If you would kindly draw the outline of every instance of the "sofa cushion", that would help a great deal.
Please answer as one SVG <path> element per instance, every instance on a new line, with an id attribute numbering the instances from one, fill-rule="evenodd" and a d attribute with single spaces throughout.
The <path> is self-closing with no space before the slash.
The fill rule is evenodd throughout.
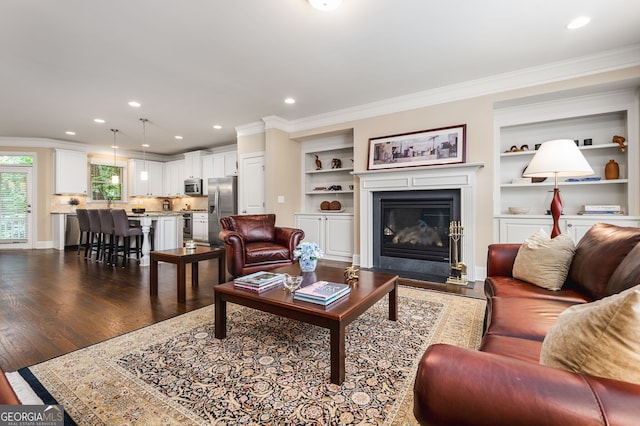
<path id="1" fill-rule="evenodd" d="M 571 280 L 593 299 L 599 299 L 614 293 L 608 293 L 608 283 L 613 273 L 627 255 L 640 241 L 640 229 L 631 227 L 621 227 L 609 224 L 597 223 L 590 228 L 577 245 L 570 272 Z"/>
<path id="2" fill-rule="evenodd" d="M 562 312 L 577 303 L 560 299 L 555 300 L 531 298 L 505 297 L 494 297 L 487 301 L 488 309 L 490 309 L 490 316 L 486 334 L 508 336 L 543 341 L 548 331 Z"/>
<path id="3" fill-rule="evenodd" d="M 233 229 L 241 234 L 246 242 L 267 241 L 273 241 L 275 236 L 275 214 L 265 214 L 263 215 L 231 216 L 229 217 L 233 227 Z"/>
<path id="4" fill-rule="evenodd" d="M 514 264 L 512 274 L 514 278 L 520 279 L 549 290 L 559 290 L 565 282 L 575 250 L 575 245 L 572 239 L 566 234 L 561 234 L 552 239 L 544 230 L 540 229 L 525 240 L 518 251 Z"/>
<path id="5" fill-rule="evenodd" d="M 541 341 L 520 338 L 516 337 L 495 335 L 488 335 L 483 338 L 480 348 L 480 351 L 508 357 L 536 364 L 539 362 L 539 357 L 542 345 Z"/>
<path id="6" fill-rule="evenodd" d="M 567 286 L 557 291 L 545 289 L 514 278 L 501 276 L 487 277 L 485 280 L 485 294 L 488 299 L 495 297 L 520 297 L 559 300 L 581 303 L 589 302 L 591 300 L 581 293 Z"/>
<path id="7" fill-rule="evenodd" d="M 637 244 L 627 255 L 613 273 L 608 282 L 606 289 L 606 294 L 610 295 L 618 293 L 634 286 L 640 283 L 640 244 Z"/>
<path id="8" fill-rule="evenodd" d="M 545 338 L 542 347 L 540 358 L 540 364 L 580 373 L 640 384 L 640 309 L 640 284 L 615 295 L 590 303 L 573 306 L 562 313 Z"/>

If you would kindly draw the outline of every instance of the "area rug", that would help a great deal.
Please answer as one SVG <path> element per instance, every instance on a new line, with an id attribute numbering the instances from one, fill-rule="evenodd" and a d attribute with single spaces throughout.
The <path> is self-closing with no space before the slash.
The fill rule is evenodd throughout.
<path id="1" fill-rule="evenodd" d="M 228 337 L 223 340 L 214 339 L 213 306 L 203 308 L 27 368 L 78 425 L 133 424 L 300 425 L 356 424 L 361 425 L 414 425 L 412 387 L 418 361 L 429 345 L 440 342 L 475 349 L 480 343 L 485 301 L 424 290 L 399 287 L 398 321 L 388 321 L 388 300 L 384 298 L 346 328 L 346 378 L 341 386 L 330 384 L 329 330 L 231 304 L 227 307 Z"/>

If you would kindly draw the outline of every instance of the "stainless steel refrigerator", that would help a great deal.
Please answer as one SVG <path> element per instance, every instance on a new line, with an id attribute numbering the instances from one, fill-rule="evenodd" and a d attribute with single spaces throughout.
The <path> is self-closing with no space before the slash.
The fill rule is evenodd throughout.
<path id="1" fill-rule="evenodd" d="M 237 212 L 237 176 L 220 178 L 212 178 L 208 180 L 208 220 L 209 242 L 211 246 L 223 246 L 223 242 L 219 239 L 218 235 L 221 229 L 220 218 L 230 215 L 235 215 Z"/>

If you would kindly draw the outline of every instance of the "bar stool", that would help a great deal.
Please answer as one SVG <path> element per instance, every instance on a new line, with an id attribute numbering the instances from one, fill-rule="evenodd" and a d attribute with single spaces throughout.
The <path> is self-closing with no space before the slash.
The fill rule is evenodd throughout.
<path id="1" fill-rule="evenodd" d="M 88 213 L 86 209 L 78 209 L 76 210 L 78 221 L 80 234 L 79 237 L 77 255 L 79 256 L 82 248 L 87 249 L 89 243 L 90 229 L 89 217 Z M 85 241 L 83 244 L 83 236 Z M 86 252 L 85 255 L 86 258 Z"/>
<path id="2" fill-rule="evenodd" d="M 115 238 L 114 249 L 114 258 L 113 263 L 117 264 L 117 254 L 122 248 L 123 256 L 122 268 L 126 267 L 126 261 L 130 255 L 131 245 L 130 236 L 136 236 L 136 246 L 135 248 L 137 261 L 140 262 L 142 241 L 143 234 L 141 228 L 134 227 L 130 227 L 127 215 L 124 209 L 115 209 L 110 211 L 113 217 Z M 123 246 L 119 247 L 119 237 L 123 237 Z"/>
<path id="3" fill-rule="evenodd" d="M 88 245 L 85 250 L 85 258 L 90 259 L 94 250 L 95 250 L 96 254 L 96 262 L 99 258 L 100 254 L 100 246 L 102 239 L 102 235 L 99 212 L 98 209 L 88 209 L 90 236 L 90 241 Z"/>
<path id="4" fill-rule="evenodd" d="M 106 260 L 108 266 L 113 263 L 113 258 L 112 260 L 114 249 L 113 250 L 114 236 L 114 224 L 112 215 L 110 209 L 99 209 L 99 214 L 102 238 L 101 237 L 100 256 L 99 260 Z"/>

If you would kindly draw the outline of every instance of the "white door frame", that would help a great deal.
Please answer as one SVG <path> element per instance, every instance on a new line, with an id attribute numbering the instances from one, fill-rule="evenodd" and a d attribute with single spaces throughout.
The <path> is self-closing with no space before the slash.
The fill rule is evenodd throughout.
<path id="1" fill-rule="evenodd" d="M 34 153 L 22 153 L 10 152 L 3 155 L 28 155 L 33 157 L 33 163 L 31 166 L 11 165 L 0 165 L 0 170 L 7 172 L 24 172 L 27 176 L 27 197 L 28 213 L 26 222 L 27 230 L 27 241 L 23 243 L 16 243 L 0 244 L 0 249 L 33 249 L 35 245 L 35 241 L 37 233 L 34 217 L 36 213 L 34 194 L 35 185 L 33 179 L 33 171 L 35 168 L 35 164 L 36 158 Z"/>

